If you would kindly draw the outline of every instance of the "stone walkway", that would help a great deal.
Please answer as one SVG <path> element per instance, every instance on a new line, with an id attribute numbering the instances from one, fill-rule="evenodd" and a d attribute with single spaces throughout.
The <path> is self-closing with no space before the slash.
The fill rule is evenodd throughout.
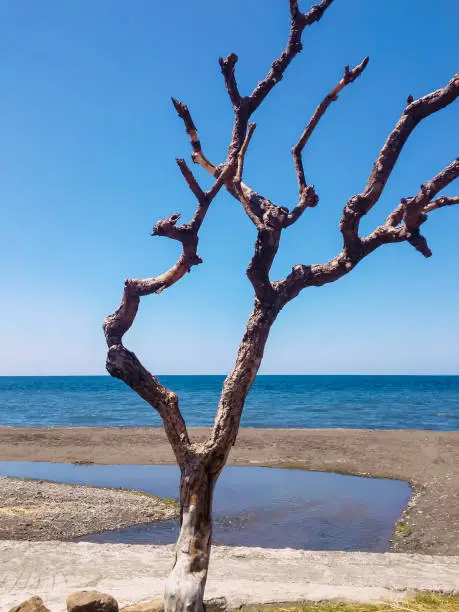
<path id="1" fill-rule="evenodd" d="M 220 546 L 213 549 L 206 598 L 225 596 L 231 608 L 240 604 L 332 599 L 370 601 L 385 599 L 398 599 L 416 590 L 433 590 L 459 594 L 459 557 L 392 553 L 380 554 L 370 553 L 316 552 L 286 549 L 280 550 Z M 66 598 L 71 591 L 87 588 L 97 589 L 111 594 L 123 605 L 143 600 L 161 597 L 164 580 L 173 562 L 173 546 L 158 546 L 94 544 L 86 543 L 1 541 L 0 546 L 0 611 L 7 610 L 13 605 L 33 595 L 39 595 L 52 612 L 64 612 Z"/>

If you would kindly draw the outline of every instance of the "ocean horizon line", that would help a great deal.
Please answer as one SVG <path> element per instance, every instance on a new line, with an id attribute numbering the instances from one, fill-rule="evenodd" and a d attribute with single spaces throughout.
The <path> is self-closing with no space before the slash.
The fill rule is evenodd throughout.
<path id="1" fill-rule="evenodd" d="M 386 373 L 382 374 L 368 373 L 265 373 L 257 374 L 255 378 L 266 377 L 282 376 L 301 377 L 327 377 L 331 376 L 336 377 L 459 377 L 459 372 L 455 373 Z M 88 378 L 110 378 L 109 373 L 103 374 L 0 374 L 0 378 L 79 378 L 83 377 Z M 154 372 L 153 375 L 157 377 L 202 377 L 206 376 L 211 377 L 225 377 L 230 373 L 176 373 L 172 374 L 168 373 L 158 373 Z"/>
<path id="2" fill-rule="evenodd" d="M 256 377 L 247 398 L 241 425 L 259 427 L 348 427 L 364 429 L 380 428 L 389 429 L 459 429 L 459 375 L 370 375 L 264 374 Z M 32 426 L 127 426 L 160 425 L 160 416 L 123 382 L 107 375 L 0 376 L 0 421 L 1 425 Z M 182 414 L 189 426 L 206 426 L 213 423 L 225 375 L 175 375 L 158 375 L 159 381 L 178 395 Z"/>

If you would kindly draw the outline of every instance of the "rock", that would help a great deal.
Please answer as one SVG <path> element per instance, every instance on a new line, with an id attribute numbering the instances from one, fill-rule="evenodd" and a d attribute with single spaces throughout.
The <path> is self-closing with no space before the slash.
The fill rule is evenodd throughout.
<path id="1" fill-rule="evenodd" d="M 67 612 L 119 612 L 118 604 L 114 598 L 107 594 L 94 590 L 89 591 L 73 592 L 67 599 Z"/>
<path id="2" fill-rule="evenodd" d="M 51 612 L 44 604 L 42 598 L 35 596 L 12 608 L 11 608 L 9 612 Z"/>
<path id="3" fill-rule="evenodd" d="M 215 597 L 204 601 L 204 608 L 205 612 L 227 612 L 228 608 L 227 601 L 225 597 Z"/>
<path id="4" fill-rule="evenodd" d="M 150 601 L 135 604 L 122 608 L 121 612 L 164 612 L 164 605 L 162 600 L 152 600 Z"/>

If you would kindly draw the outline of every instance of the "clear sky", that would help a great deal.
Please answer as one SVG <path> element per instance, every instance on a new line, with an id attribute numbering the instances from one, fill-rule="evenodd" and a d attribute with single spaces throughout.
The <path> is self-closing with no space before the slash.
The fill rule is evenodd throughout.
<path id="1" fill-rule="evenodd" d="M 237 72 L 242 93 L 250 92 L 285 44 L 289 23 L 288 0 L 234 0 L 230 3 L 207 0 L 164 2 L 148 0 L 0 0 L 0 158 L 1 374 L 104 374 L 105 350 L 101 320 L 119 305 L 124 277 L 157 276 L 177 259 L 179 243 L 149 236 L 156 219 L 181 211 L 186 221 L 195 205 L 173 159 L 190 155 L 189 143 L 169 101 L 172 94 L 190 105 L 207 155 L 217 163 L 224 159 L 230 135 L 233 113 L 219 72 L 218 57 L 235 51 L 239 56 Z M 272 277 L 281 278 L 297 263 L 320 263 L 334 256 L 342 248 L 338 224 L 345 200 L 362 189 L 378 151 L 402 111 L 408 93 L 418 97 L 446 84 L 459 67 L 458 0 L 336 0 L 323 19 L 304 32 L 304 49 L 254 118 L 258 125 L 244 168 L 247 182 L 277 203 L 291 207 L 297 202 L 297 188 L 290 152 L 315 106 L 341 76 L 345 64 L 355 65 L 367 54 L 371 59 L 367 70 L 332 106 L 311 139 L 305 158 L 308 179 L 315 184 L 322 201 L 284 234 Z M 428 261 L 407 244 L 382 247 L 346 277 L 327 287 L 307 289 L 281 313 L 271 333 L 261 373 L 459 373 L 459 206 L 436 211 L 424 228 L 434 255 Z M 177 285 L 158 296 L 144 297 L 135 325 L 126 337 L 126 343 L 154 373 L 224 373 L 230 368 L 252 304 L 252 288 L 244 273 L 255 242 L 254 228 L 235 200 L 223 193 L 214 202 L 201 232 L 199 253 L 205 261 Z M 371 231 L 404 196 L 409 196 L 459 154 L 459 102 L 422 123 L 410 139 L 376 209 L 364 220 L 363 228 Z M 194 167 L 206 188 L 210 179 Z M 446 193 L 459 194 L 457 181 Z"/>

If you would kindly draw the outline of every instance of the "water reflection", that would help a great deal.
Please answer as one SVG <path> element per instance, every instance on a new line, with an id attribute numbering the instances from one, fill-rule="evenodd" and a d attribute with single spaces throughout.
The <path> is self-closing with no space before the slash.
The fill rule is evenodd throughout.
<path id="1" fill-rule="evenodd" d="M 218 481 L 215 494 L 213 541 L 218 544 L 280 548 L 286 547 L 316 550 L 333 550 L 382 552 L 387 551 L 394 523 L 409 499 L 411 490 L 407 483 L 393 480 L 364 478 L 326 473 L 254 467 L 227 467 Z M 175 466 L 140 466 L 118 465 L 112 466 L 19 462 L 0 462 L 0 475 L 46 479 L 53 481 L 139 490 L 165 497 L 177 498 L 179 471 Z M 177 538 L 178 528 L 176 521 L 164 521 L 83 537 L 82 541 L 157 544 L 173 543 Z"/>

